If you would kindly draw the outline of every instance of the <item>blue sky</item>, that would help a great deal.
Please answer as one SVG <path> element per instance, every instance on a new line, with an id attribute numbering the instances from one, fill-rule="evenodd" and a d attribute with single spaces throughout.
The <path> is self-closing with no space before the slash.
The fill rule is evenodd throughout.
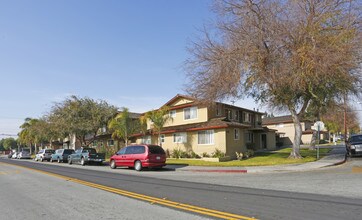
<path id="1" fill-rule="evenodd" d="M 189 57 L 186 48 L 199 34 L 198 30 L 215 17 L 210 8 L 213 1 L 207 0 L 78 0 L 6 0 L 0 0 L 0 98 L 1 102 L 0 115 L 0 134 L 16 134 L 25 117 L 40 117 L 49 111 L 54 102 L 58 102 L 70 95 L 86 96 L 96 99 L 103 99 L 119 107 L 127 107 L 134 112 L 142 112 L 157 108 L 179 93 L 184 93 L 185 74 L 181 64 Z M 238 104 L 248 108 L 260 108 L 249 99 Z"/>

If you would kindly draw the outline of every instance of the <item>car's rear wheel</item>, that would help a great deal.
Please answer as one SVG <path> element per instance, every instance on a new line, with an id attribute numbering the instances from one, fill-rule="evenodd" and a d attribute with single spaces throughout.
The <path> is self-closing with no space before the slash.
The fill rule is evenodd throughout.
<path id="1" fill-rule="evenodd" d="M 85 165 L 85 161 L 83 157 L 82 156 L 80 163 L 83 167 Z"/>
<path id="2" fill-rule="evenodd" d="M 142 165 L 141 161 L 137 160 L 138 161 L 135 161 L 134 165 L 134 169 L 137 171 L 141 171 L 142 169 Z"/>
<path id="3" fill-rule="evenodd" d="M 110 168 L 113 169 L 117 168 L 116 167 L 116 164 L 114 160 L 111 160 L 110 164 Z"/>

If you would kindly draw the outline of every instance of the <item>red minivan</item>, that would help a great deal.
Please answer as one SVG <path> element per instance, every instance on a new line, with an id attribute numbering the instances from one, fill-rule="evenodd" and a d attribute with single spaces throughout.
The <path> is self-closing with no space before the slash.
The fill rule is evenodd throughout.
<path id="1" fill-rule="evenodd" d="M 123 148 L 110 158 L 110 168 L 114 169 L 119 166 L 134 167 L 135 170 L 140 171 L 145 167 L 161 168 L 166 165 L 166 154 L 162 147 L 155 145 L 131 145 Z"/>

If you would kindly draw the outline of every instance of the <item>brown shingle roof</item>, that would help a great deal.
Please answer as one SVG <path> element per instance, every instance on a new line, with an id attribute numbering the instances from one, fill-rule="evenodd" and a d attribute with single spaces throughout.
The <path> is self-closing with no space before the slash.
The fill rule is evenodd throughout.
<path id="1" fill-rule="evenodd" d="M 293 120 L 291 115 L 285 115 L 287 116 L 282 116 L 267 118 L 263 118 L 262 121 L 262 125 L 271 125 L 283 123 L 293 123 Z M 309 121 L 310 120 L 302 119 L 300 120 L 303 122 Z"/>

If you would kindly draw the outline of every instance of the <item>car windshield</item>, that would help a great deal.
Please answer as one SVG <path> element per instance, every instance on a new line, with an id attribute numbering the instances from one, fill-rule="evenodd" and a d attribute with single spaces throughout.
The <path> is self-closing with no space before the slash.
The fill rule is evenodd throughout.
<path id="1" fill-rule="evenodd" d="M 92 154 L 96 154 L 96 150 L 92 148 L 86 148 L 88 149 L 83 149 L 83 152 L 87 152 Z"/>
<path id="2" fill-rule="evenodd" d="M 165 152 L 162 147 L 155 145 L 150 145 L 149 147 L 148 145 L 149 151 L 150 153 L 155 154 L 165 154 Z"/>
<path id="3" fill-rule="evenodd" d="M 68 154 L 72 154 L 74 151 L 75 150 L 67 149 L 63 151 L 65 152 L 63 153 Z"/>
<path id="4" fill-rule="evenodd" d="M 350 142 L 353 142 L 351 143 L 356 142 L 362 142 L 362 135 L 358 135 L 356 136 L 352 136 L 350 140 Z"/>

